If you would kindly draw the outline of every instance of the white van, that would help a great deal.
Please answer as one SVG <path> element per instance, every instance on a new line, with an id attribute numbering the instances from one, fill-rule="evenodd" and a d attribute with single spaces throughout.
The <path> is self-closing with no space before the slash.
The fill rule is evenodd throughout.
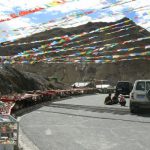
<path id="1" fill-rule="evenodd" d="M 133 88 L 130 94 L 130 111 L 131 113 L 135 113 L 139 110 L 137 109 L 144 108 L 150 108 L 150 80 L 136 80 L 134 84 Z"/>

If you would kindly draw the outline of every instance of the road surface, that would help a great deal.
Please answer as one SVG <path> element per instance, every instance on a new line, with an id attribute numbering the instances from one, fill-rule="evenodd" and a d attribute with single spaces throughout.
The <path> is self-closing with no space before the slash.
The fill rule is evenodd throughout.
<path id="1" fill-rule="evenodd" d="M 55 102 L 46 105 L 25 115 L 20 118 L 21 138 L 21 142 L 26 149 L 23 150 L 88 150 L 150 150 L 150 113 L 143 113 L 139 115 L 134 115 L 130 114 L 129 109 L 129 102 L 126 107 L 121 107 L 119 104 L 111 106 L 107 106 L 103 104 L 106 95 L 98 94 L 93 95 L 89 95 L 74 97 L 68 99 Z"/>

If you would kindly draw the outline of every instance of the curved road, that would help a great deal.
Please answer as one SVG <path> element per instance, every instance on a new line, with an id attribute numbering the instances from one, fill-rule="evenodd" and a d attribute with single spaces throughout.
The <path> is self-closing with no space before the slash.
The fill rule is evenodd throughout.
<path id="1" fill-rule="evenodd" d="M 46 105 L 25 115 L 20 118 L 20 123 L 21 133 L 20 142 L 23 144 L 24 150 L 149 150 L 150 144 L 149 140 L 150 138 L 150 122 L 149 113 L 143 113 L 139 115 L 131 115 L 129 111 L 128 102 L 126 107 L 121 107 L 119 104 L 111 106 L 105 106 L 103 103 L 106 95 L 96 94 L 98 95 L 88 95 L 77 97 L 73 97 L 68 99 L 55 102 Z"/>

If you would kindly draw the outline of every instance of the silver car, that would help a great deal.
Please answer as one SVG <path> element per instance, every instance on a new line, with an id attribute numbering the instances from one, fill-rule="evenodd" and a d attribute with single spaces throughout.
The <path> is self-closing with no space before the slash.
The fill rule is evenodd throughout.
<path id="1" fill-rule="evenodd" d="M 137 111 L 141 108 L 150 108 L 150 80 L 136 80 L 134 84 L 133 88 L 130 94 L 130 112 L 132 113 L 134 113 L 139 112 Z"/>

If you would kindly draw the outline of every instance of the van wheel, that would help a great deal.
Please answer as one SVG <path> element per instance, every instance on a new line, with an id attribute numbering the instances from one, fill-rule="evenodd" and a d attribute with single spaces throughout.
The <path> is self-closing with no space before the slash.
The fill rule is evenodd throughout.
<path id="1" fill-rule="evenodd" d="M 130 112 L 132 113 L 136 113 L 136 110 L 134 108 L 130 108 Z"/>
<path id="2" fill-rule="evenodd" d="M 134 105 L 130 103 L 130 112 L 133 113 L 137 113 L 138 111 L 138 107 L 135 107 Z"/>

